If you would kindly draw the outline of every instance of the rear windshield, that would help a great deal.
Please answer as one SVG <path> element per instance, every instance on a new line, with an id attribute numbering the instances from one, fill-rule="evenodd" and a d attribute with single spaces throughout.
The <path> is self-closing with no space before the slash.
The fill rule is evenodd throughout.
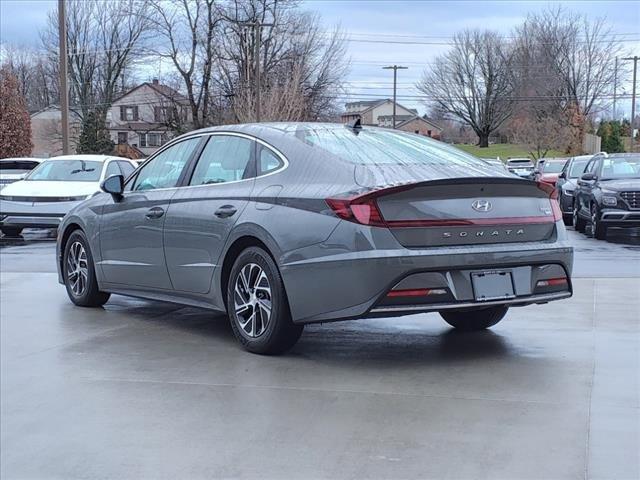
<path id="1" fill-rule="evenodd" d="M 507 163 L 509 166 L 520 167 L 532 167 L 533 163 L 529 160 L 508 160 Z"/>
<path id="2" fill-rule="evenodd" d="M 602 166 L 602 180 L 611 179 L 640 178 L 640 155 L 632 155 L 634 156 L 622 157 L 604 158 Z"/>
<path id="3" fill-rule="evenodd" d="M 302 128 L 295 132 L 295 136 L 307 144 L 324 150 L 354 164 L 372 165 L 441 164 L 454 164 L 476 166 L 481 163 L 479 159 L 469 154 L 440 142 L 419 135 L 388 131 L 380 129 L 363 129 L 358 133 L 346 128 L 320 128 L 316 129 Z"/>
<path id="4" fill-rule="evenodd" d="M 565 163 L 566 162 L 559 162 L 553 161 L 555 162 L 545 162 L 541 170 L 545 173 L 560 173 L 564 167 Z"/>
<path id="5" fill-rule="evenodd" d="M 585 167 L 589 160 L 588 158 L 583 160 L 574 160 L 571 165 L 569 172 L 569 178 L 577 178 L 581 176 L 584 172 Z"/>
<path id="6" fill-rule="evenodd" d="M 74 181 L 95 182 L 99 180 L 102 168 L 102 162 L 82 160 L 49 160 L 44 162 L 32 171 L 25 179 L 29 181 Z"/>
<path id="7" fill-rule="evenodd" d="M 34 168 L 39 165 L 39 162 L 20 160 L 14 161 L 0 161 L 0 173 L 11 174 L 21 174 L 26 173 L 30 171 Z"/>

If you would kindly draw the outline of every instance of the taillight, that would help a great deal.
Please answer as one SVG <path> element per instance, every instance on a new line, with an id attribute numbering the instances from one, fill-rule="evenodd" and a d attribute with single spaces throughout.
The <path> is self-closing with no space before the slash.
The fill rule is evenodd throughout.
<path id="1" fill-rule="evenodd" d="M 554 186 L 544 182 L 537 182 L 538 188 L 548 194 L 554 221 L 556 222 L 563 219 L 563 217 L 561 209 L 559 205 L 557 189 Z"/>
<path id="2" fill-rule="evenodd" d="M 326 202 L 336 215 L 342 219 L 359 223 L 364 225 L 385 227 L 387 226 L 380 212 L 376 202 L 375 197 L 367 196 L 358 196 L 349 198 L 334 198 L 326 199 Z"/>

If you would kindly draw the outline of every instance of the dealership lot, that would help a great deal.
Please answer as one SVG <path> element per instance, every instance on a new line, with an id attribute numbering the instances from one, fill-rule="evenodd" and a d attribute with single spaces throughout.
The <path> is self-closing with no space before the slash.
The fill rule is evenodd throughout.
<path id="1" fill-rule="evenodd" d="M 1 477 L 6 478 L 60 477 L 65 478 L 320 478 L 636 478 L 640 477 L 640 245 L 623 237 L 601 242 L 570 231 L 576 250 L 573 299 L 510 311 L 506 319 L 488 332 L 465 334 L 454 332 L 434 313 L 391 319 L 376 319 L 310 326 L 290 353 L 279 358 L 249 355 L 236 344 L 226 318 L 201 310 L 116 296 L 102 309 L 81 309 L 71 305 L 55 274 L 53 238 L 44 233 L 28 233 L 23 241 L 0 240 L 1 429 Z"/>

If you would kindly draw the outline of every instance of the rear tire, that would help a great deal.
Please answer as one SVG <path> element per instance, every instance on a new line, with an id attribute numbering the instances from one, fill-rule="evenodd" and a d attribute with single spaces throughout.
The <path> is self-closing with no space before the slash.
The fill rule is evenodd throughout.
<path id="1" fill-rule="evenodd" d="M 597 206 L 594 202 L 591 206 L 591 226 L 593 235 L 595 239 L 602 240 L 606 240 L 607 232 L 607 226 L 602 224 L 600 220 L 600 213 Z"/>
<path id="2" fill-rule="evenodd" d="M 572 223 L 575 230 L 579 232 L 584 233 L 586 227 L 586 223 L 584 219 L 580 218 L 578 208 L 574 202 L 573 210 Z"/>
<path id="3" fill-rule="evenodd" d="M 24 228 L 14 227 L 2 227 L 0 230 L 4 236 L 9 237 L 18 237 L 21 233 L 23 229 Z"/>
<path id="4" fill-rule="evenodd" d="M 227 309 L 234 334 L 245 349 L 253 353 L 271 355 L 281 354 L 293 347 L 302 334 L 303 326 L 293 323 L 283 282 L 276 264 L 267 252 L 257 247 L 250 247 L 240 253 L 232 268 L 227 287 Z"/>
<path id="5" fill-rule="evenodd" d="M 65 286 L 69 297 L 75 305 L 85 307 L 99 307 L 103 305 L 111 298 L 109 293 L 99 291 L 95 272 L 95 268 L 93 259 L 86 236 L 83 231 L 78 229 L 71 233 L 65 246 L 62 268 Z"/>
<path id="6" fill-rule="evenodd" d="M 507 312 L 509 307 L 502 305 L 495 306 L 464 311 L 443 311 L 439 312 L 441 316 L 448 324 L 461 331 L 477 331 L 486 329 L 495 325 L 503 319 Z"/>

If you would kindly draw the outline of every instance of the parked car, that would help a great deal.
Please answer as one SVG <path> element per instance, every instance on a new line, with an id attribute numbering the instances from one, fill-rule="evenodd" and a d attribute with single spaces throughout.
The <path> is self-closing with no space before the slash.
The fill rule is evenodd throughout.
<path id="1" fill-rule="evenodd" d="M 558 200 L 562 212 L 565 225 L 572 225 L 573 219 L 573 211 L 574 195 L 577 185 L 577 179 L 584 173 L 584 169 L 593 155 L 583 155 L 579 156 L 571 157 L 565 164 L 560 174 L 556 183 Z"/>
<path id="2" fill-rule="evenodd" d="M 573 216 L 574 227 L 579 231 L 584 232 L 587 223 L 590 223 L 594 237 L 598 239 L 605 239 L 609 227 L 640 227 L 640 154 L 631 153 L 629 154 L 597 154 L 587 164 L 583 174 L 578 181 L 575 196 Z"/>
<path id="3" fill-rule="evenodd" d="M 73 304 L 96 307 L 107 302 L 111 293 L 165 300 L 228 313 L 235 336 L 247 350 L 260 353 L 279 353 L 291 347 L 299 338 L 304 324 L 379 315 L 387 316 L 436 311 L 455 329 L 476 330 L 491 327 L 503 318 L 509 308 L 571 297 L 572 252 L 551 187 L 515 177 L 453 147 L 425 137 L 381 128 L 319 124 L 290 123 L 225 126 L 196 131 L 173 140 L 153 155 L 128 180 L 113 174 L 103 182 L 104 194 L 94 196 L 73 208 L 60 224 L 57 247 L 58 273 Z"/>
<path id="4" fill-rule="evenodd" d="M 534 167 L 533 163 L 530 159 L 526 158 L 511 158 L 507 160 L 506 164 L 508 171 L 522 178 L 533 178 Z"/>
<path id="5" fill-rule="evenodd" d="M 23 178 L 34 168 L 40 164 L 41 159 L 33 158 L 5 158 L 0 160 L 0 191 L 7 185 Z"/>
<path id="6" fill-rule="evenodd" d="M 38 166 L 28 173 L 24 179 L 6 186 L 0 193 L 0 230 L 6 236 L 18 236 L 24 228 L 56 228 L 66 213 L 81 201 L 93 195 L 100 190 L 100 182 L 109 176 L 116 174 L 128 176 L 135 170 L 136 164 L 126 158 L 96 155 L 69 155 L 50 158 L 41 162 Z"/>
<path id="7" fill-rule="evenodd" d="M 490 164 L 500 168 L 504 170 L 508 170 L 507 169 L 503 161 L 498 157 L 494 158 L 492 157 L 490 158 L 480 158 L 484 161 Z"/>
<path id="8" fill-rule="evenodd" d="M 546 158 L 539 161 L 537 167 L 534 171 L 534 180 L 549 184 L 555 187 L 558 178 L 568 160 L 567 158 Z"/>

